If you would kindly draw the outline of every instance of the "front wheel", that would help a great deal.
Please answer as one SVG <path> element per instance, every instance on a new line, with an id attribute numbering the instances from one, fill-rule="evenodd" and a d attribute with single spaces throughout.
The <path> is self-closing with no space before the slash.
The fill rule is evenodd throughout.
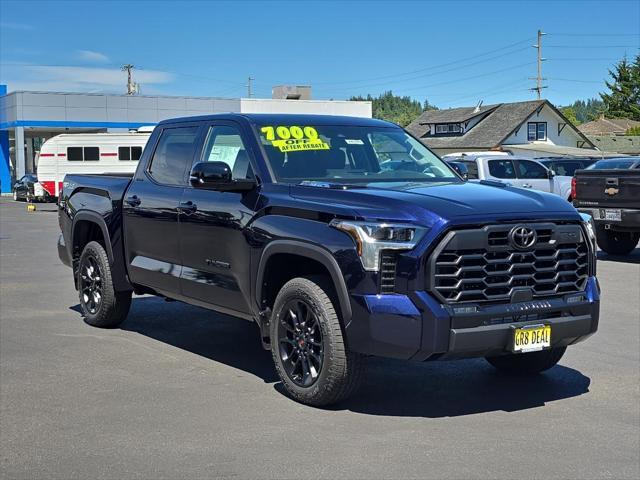
<path id="1" fill-rule="evenodd" d="M 556 365 L 565 353 L 567 347 L 558 347 L 536 352 L 514 354 L 492 357 L 487 357 L 486 360 L 494 367 L 499 370 L 510 373 L 525 374 L 536 374 L 549 369 Z"/>
<path id="2" fill-rule="evenodd" d="M 598 226 L 596 230 L 596 237 L 598 246 L 607 253 L 613 255 L 625 255 L 634 250 L 640 238 L 640 232 L 624 232 L 609 230 L 605 230 L 603 226 Z"/>
<path id="3" fill-rule="evenodd" d="M 120 325 L 127 315 L 131 304 L 131 292 L 118 292 L 114 290 L 110 266 L 107 254 L 103 247 L 98 242 L 92 241 L 86 245 L 80 257 L 77 275 L 77 284 L 81 309 L 86 323 L 92 326 L 103 328 L 114 328 Z"/>
<path id="4" fill-rule="evenodd" d="M 294 278 L 286 283 L 277 295 L 270 324 L 270 340 L 273 359 L 279 376 L 288 394 L 297 401 L 314 406 L 323 406 L 335 403 L 348 397 L 358 388 L 362 375 L 362 356 L 349 351 L 346 347 L 340 322 L 331 298 L 332 287 L 325 277 Z"/>

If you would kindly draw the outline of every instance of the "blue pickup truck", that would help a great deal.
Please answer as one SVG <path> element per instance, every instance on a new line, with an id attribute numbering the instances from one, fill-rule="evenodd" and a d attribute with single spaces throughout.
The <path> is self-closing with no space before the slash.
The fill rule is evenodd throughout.
<path id="1" fill-rule="evenodd" d="M 186 302 L 256 323 L 263 346 L 271 351 L 277 372 L 288 394 L 297 401 L 321 407 L 349 397 L 361 380 L 364 356 L 371 355 L 419 361 L 483 357 L 496 368 L 519 374 L 534 374 L 555 366 L 568 346 L 586 339 L 598 329 L 600 291 L 596 276 L 594 225 L 560 197 L 488 181 L 469 183 L 418 141 L 396 125 L 373 119 L 310 115 L 226 114 L 162 121 L 153 132 L 133 177 L 67 175 L 59 203 L 60 236 L 58 250 L 61 260 L 71 268 L 84 320 L 95 327 L 113 328 L 126 319 L 133 294 L 150 294 Z"/>

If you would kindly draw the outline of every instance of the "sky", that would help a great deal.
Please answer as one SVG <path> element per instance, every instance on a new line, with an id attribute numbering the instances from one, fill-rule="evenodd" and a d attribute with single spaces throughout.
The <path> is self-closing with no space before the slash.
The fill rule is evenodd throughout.
<path id="1" fill-rule="evenodd" d="M 235 97 L 247 97 L 247 77 L 252 76 L 253 96 L 269 98 L 274 84 L 311 84 L 314 99 L 348 99 L 351 95 L 377 95 L 387 90 L 444 108 L 534 99 L 536 64 L 536 36 L 538 28 L 547 34 L 542 37 L 544 96 L 559 106 L 595 96 L 604 89 L 609 69 L 626 54 L 630 59 L 640 52 L 640 0 L 620 1 L 516 1 L 296 1 L 292 2 L 136 1 L 60 1 L 0 0 L 0 82 L 10 89 L 107 93 L 126 93 L 126 74 L 119 68 L 126 63 L 134 64 L 133 79 L 141 85 L 141 94 Z"/>

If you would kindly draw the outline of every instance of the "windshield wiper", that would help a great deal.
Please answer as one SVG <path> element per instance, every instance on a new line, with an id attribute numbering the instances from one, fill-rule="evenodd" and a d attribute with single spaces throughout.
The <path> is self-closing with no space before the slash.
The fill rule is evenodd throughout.
<path id="1" fill-rule="evenodd" d="M 309 186 L 323 188 L 338 189 L 361 188 L 367 188 L 367 184 L 353 184 L 338 182 L 319 181 L 306 180 L 297 184 L 303 186 Z"/>

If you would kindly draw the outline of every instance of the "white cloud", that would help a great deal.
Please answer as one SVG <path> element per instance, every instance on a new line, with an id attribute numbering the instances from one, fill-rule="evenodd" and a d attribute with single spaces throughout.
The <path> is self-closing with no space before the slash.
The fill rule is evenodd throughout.
<path id="1" fill-rule="evenodd" d="M 77 50 L 77 55 L 79 59 L 90 62 L 101 63 L 109 63 L 109 58 L 104 54 L 99 52 L 88 50 Z"/>
<path id="2" fill-rule="evenodd" d="M 4 22 L 0 22 L 0 28 L 16 30 L 24 31 L 29 30 L 33 30 L 34 26 L 27 24 L 22 23 Z"/>
<path id="3" fill-rule="evenodd" d="M 98 68 L 90 67 L 19 65 L 13 64 L 10 68 L 0 66 L 0 83 L 5 83 L 9 86 L 9 90 L 28 90 L 78 92 L 87 92 L 124 93 L 126 89 L 127 74 L 116 68 Z M 174 81 L 174 75 L 168 72 L 153 70 L 134 70 L 134 81 L 140 84 L 143 91 L 151 91 L 145 88 L 146 85 L 168 84 Z"/>

